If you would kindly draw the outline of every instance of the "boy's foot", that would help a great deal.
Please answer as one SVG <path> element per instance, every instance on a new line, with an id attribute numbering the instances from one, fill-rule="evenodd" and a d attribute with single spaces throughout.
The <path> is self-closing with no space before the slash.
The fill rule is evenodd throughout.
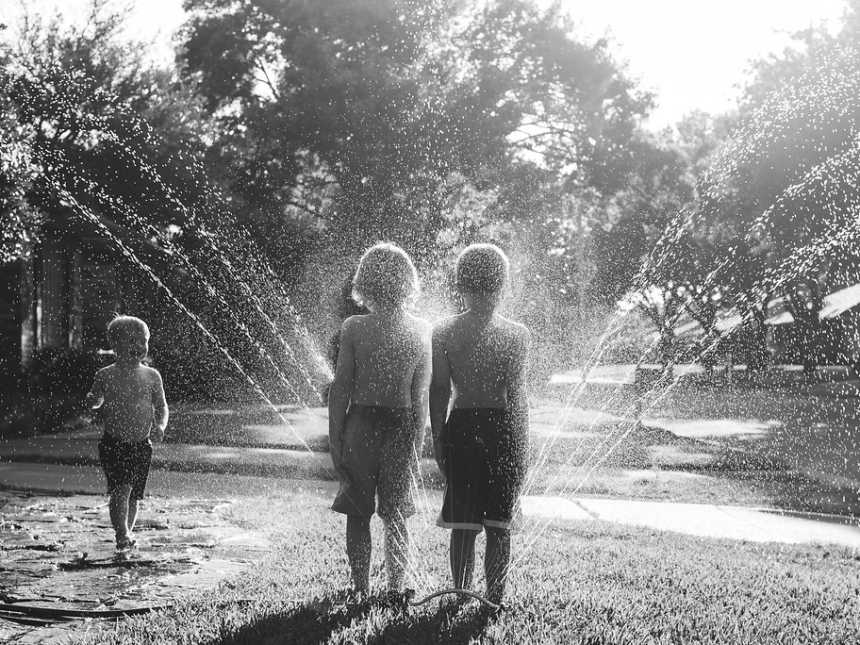
<path id="1" fill-rule="evenodd" d="M 137 545 L 137 540 L 128 536 L 127 538 L 122 538 L 117 540 L 116 547 L 117 551 L 126 551 L 134 549 Z"/>
<path id="2" fill-rule="evenodd" d="M 414 590 L 410 589 L 406 589 L 402 591 L 388 590 L 380 595 L 380 604 L 385 607 L 400 611 L 405 611 L 415 594 Z"/>
<path id="3" fill-rule="evenodd" d="M 367 601 L 369 595 L 367 590 L 359 589 L 351 589 L 346 592 L 345 598 L 345 602 L 348 604 L 355 604 L 359 605 Z"/>
<path id="4" fill-rule="evenodd" d="M 482 603 L 478 611 L 484 617 L 489 620 L 496 619 L 503 613 L 507 611 L 507 607 L 504 603 L 500 603 L 488 604 Z"/>

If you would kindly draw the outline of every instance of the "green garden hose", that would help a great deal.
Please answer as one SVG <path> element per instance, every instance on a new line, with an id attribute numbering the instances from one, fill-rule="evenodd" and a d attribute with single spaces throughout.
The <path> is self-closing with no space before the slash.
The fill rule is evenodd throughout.
<path id="1" fill-rule="evenodd" d="M 408 604 L 412 606 L 417 606 L 422 605 L 439 596 L 451 594 L 457 594 L 471 597 L 478 600 L 487 606 L 497 611 L 501 609 L 502 605 L 493 602 L 478 593 L 465 589 L 450 588 L 432 593 L 416 601 L 409 600 Z"/>

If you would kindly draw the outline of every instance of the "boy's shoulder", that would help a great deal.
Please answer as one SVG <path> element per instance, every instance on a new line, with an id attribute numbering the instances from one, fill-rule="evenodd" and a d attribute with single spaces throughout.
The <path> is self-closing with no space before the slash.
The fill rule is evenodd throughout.
<path id="1" fill-rule="evenodd" d="M 160 381 L 161 377 L 160 373 L 157 369 L 147 365 L 141 365 L 141 373 L 146 376 L 146 377 L 156 381 Z"/>
<path id="2" fill-rule="evenodd" d="M 511 320 L 500 315 L 496 315 L 497 329 L 503 333 L 511 337 L 526 343 L 530 342 L 531 337 L 531 333 L 527 326 L 521 323 Z"/>
<path id="3" fill-rule="evenodd" d="M 356 314 L 350 316 L 343 320 L 341 327 L 342 332 L 347 333 L 352 333 L 367 326 L 370 315 L 368 314 Z"/>
<path id="4" fill-rule="evenodd" d="M 433 322 L 432 328 L 433 339 L 441 339 L 446 337 L 454 331 L 462 322 L 464 314 L 460 313 L 446 317 Z"/>
<path id="5" fill-rule="evenodd" d="M 430 333 L 433 327 L 430 322 L 423 318 L 412 314 L 407 314 L 405 319 L 409 327 L 421 335 L 424 336 Z"/>

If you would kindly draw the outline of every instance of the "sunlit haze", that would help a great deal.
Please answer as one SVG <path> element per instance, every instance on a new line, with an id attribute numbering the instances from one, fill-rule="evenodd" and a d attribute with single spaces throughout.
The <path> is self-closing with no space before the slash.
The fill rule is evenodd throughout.
<path id="1" fill-rule="evenodd" d="M 724 0 L 717 2 L 678 0 L 654 0 L 647 2 L 628 0 L 562 0 L 588 38 L 608 36 L 618 57 L 627 62 L 631 73 L 656 95 L 656 108 L 649 121 L 650 127 L 657 128 L 674 123 L 687 112 L 698 109 L 714 113 L 730 109 L 736 97 L 738 85 L 742 82 L 750 60 L 780 51 L 787 46 L 790 33 L 821 23 L 833 24 L 844 12 L 844 0 L 754 0 Z M 135 38 L 153 41 L 152 55 L 161 60 L 169 59 L 171 52 L 170 40 L 184 17 L 181 0 L 139 0 L 128 3 L 132 6 L 131 33 Z M 59 10 L 62 15 L 78 21 L 83 15 L 90 0 L 30 0 L 26 5 L 47 13 Z M 6 0 L 0 10 L 0 21 L 14 25 L 21 10 L 19 4 Z"/>

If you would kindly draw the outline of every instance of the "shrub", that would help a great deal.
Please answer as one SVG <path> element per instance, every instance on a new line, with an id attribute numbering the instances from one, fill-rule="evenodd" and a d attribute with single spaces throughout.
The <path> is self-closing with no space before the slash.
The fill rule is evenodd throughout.
<path id="1" fill-rule="evenodd" d="M 104 364 L 95 352 L 77 349 L 48 348 L 36 352 L 24 372 L 24 390 L 31 396 L 49 395 L 56 398 L 65 398 L 82 400 L 91 385 L 94 374 Z"/>
<path id="2" fill-rule="evenodd" d="M 14 385 L 4 398 L 4 403 L 0 412 L 0 436 L 8 437 L 58 431 L 72 420 L 79 417 L 84 410 L 84 398 L 92 381 L 94 373 L 103 363 L 96 353 L 77 349 L 50 348 L 37 351 L 28 366 L 16 376 Z"/>

